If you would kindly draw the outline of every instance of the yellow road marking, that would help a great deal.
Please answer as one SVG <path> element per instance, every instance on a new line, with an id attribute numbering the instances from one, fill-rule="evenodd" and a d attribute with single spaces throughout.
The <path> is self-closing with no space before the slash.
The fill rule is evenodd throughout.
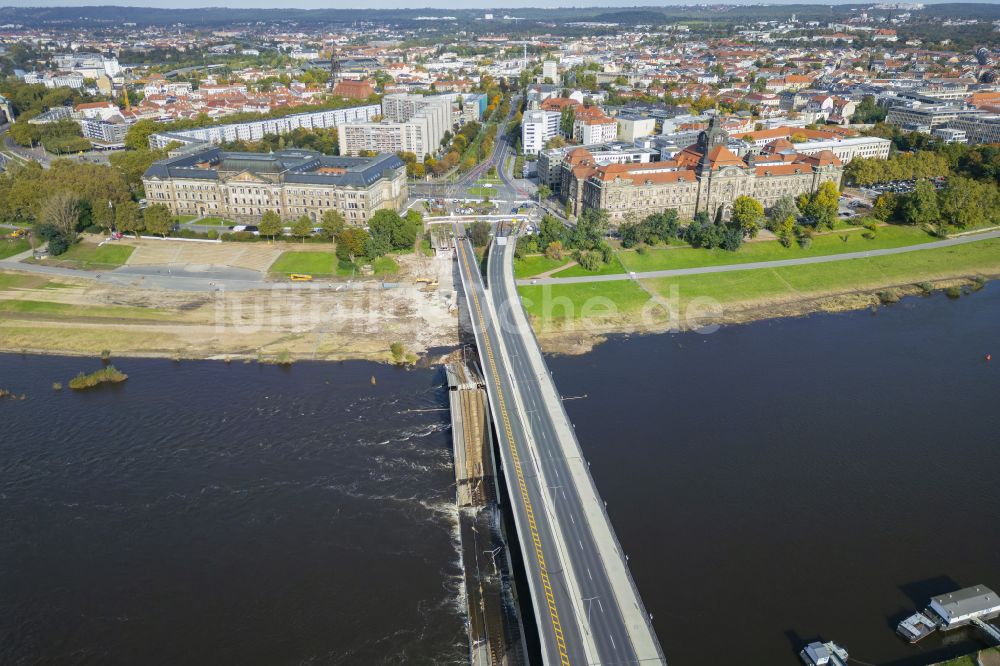
<path id="1" fill-rule="evenodd" d="M 529 527 L 555 639 L 562 666 L 568 666 L 570 662 L 566 648 L 566 644 L 542 548 L 542 544 L 529 495 L 517 447 L 515 443 L 508 413 L 499 379 L 499 373 L 491 344 L 489 340 L 485 319 L 478 297 L 472 283 L 471 273 L 464 243 L 456 240 L 462 263 L 462 267 L 467 275 L 474 306 L 479 319 L 488 360 L 496 387 L 498 405 L 515 470 L 518 485 Z"/>

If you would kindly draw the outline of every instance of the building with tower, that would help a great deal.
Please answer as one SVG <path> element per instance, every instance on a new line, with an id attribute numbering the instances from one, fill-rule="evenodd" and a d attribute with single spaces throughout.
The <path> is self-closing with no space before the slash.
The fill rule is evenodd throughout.
<path id="1" fill-rule="evenodd" d="M 689 146 L 669 160 L 655 162 L 610 164 L 600 166 L 582 150 L 570 151 L 565 159 L 575 162 L 562 171 L 567 174 L 560 189 L 560 197 L 576 215 L 589 208 L 606 210 L 615 225 L 633 217 L 639 218 L 668 209 L 675 209 L 682 219 L 691 219 L 696 213 L 705 212 L 712 218 L 728 219 L 734 201 L 740 196 L 751 196 L 768 208 L 782 197 L 814 192 L 825 182 L 832 182 L 839 186 L 843 171 L 842 162 L 829 150 L 810 155 L 799 154 L 788 141 L 763 147 L 760 156 L 750 153 L 741 158 L 727 147 L 729 135 L 713 117 L 694 145 Z"/>

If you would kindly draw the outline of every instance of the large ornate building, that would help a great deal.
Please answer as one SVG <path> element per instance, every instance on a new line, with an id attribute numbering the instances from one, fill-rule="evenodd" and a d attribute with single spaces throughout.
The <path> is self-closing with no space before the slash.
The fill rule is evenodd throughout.
<path id="1" fill-rule="evenodd" d="M 564 168 L 560 197 L 576 215 L 588 208 L 608 210 L 611 222 L 617 224 L 634 217 L 640 218 L 667 209 L 676 209 L 681 219 L 690 219 L 703 210 L 713 219 L 720 214 L 727 220 L 735 199 L 743 195 L 755 198 L 768 208 L 782 197 L 815 191 L 826 180 L 839 185 L 843 170 L 841 162 L 830 150 L 811 155 L 798 154 L 790 142 L 777 141 L 764 147 L 759 155 L 751 153 L 741 158 L 727 147 L 728 135 L 712 118 L 707 129 L 700 133 L 697 142 L 676 154 L 672 159 L 657 162 L 596 165 L 585 150 L 573 150 L 564 158 L 571 162 Z"/>
<path id="2" fill-rule="evenodd" d="M 242 221 L 257 221 L 268 210 L 276 211 L 284 220 L 306 215 L 318 222 L 326 210 L 338 210 L 349 224 L 364 225 L 376 210 L 386 208 L 398 211 L 404 206 L 408 195 L 405 163 L 395 154 L 381 154 L 371 158 L 326 156 L 314 151 L 293 149 L 269 153 L 226 152 L 216 147 L 184 154 L 154 163 L 144 174 L 143 181 L 148 202 L 164 204 L 176 215 L 207 215 Z"/>

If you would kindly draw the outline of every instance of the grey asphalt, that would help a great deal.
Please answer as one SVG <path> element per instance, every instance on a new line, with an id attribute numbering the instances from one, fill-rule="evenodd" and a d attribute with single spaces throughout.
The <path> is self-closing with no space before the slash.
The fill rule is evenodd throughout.
<path id="1" fill-rule="evenodd" d="M 491 408 L 497 409 L 498 394 L 502 395 L 525 476 L 525 488 L 531 503 L 552 586 L 552 592 L 566 640 L 566 655 L 571 663 L 604 664 L 665 663 L 608 520 L 562 406 L 548 378 L 536 371 L 545 365 L 525 319 L 516 321 L 508 315 L 520 306 L 512 280 L 506 278 L 514 245 L 494 245 L 488 264 L 488 290 L 484 288 L 468 241 L 460 244 L 460 260 L 471 268 L 464 286 L 474 292 L 482 305 L 485 298 L 497 312 L 489 312 L 483 304 L 486 326 L 477 326 L 477 339 L 491 391 Z M 523 554 L 532 585 L 532 592 L 545 663 L 561 663 L 553 628 L 541 589 L 541 578 L 533 549 L 523 547 L 529 537 L 525 509 L 516 490 L 510 446 L 503 428 L 498 426 L 502 456 L 521 537 Z M 492 373 L 486 353 L 487 338 L 499 370 Z"/>
<path id="2" fill-rule="evenodd" d="M 663 663 L 663 655 L 628 570 L 625 555 L 621 550 L 562 403 L 525 314 L 512 279 L 515 238 L 511 237 L 507 244 L 493 246 L 488 259 L 488 276 L 490 296 L 500 320 L 500 330 L 509 355 L 508 359 L 525 413 L 543 475 L 550 487 L 550 497 L 564 545 L 568 550 L 580 603 L 587 607 L 589 630 L 601 664 Z"/>
<path id="3" fill-rule="evenodd" d="M 544 285 L 614 281 L 636 279 L 644 279 L 774 268 L 812 264 L 816 264 L 900 254 L 918 251 L 950 247 L 1000 237 L 1000 230 L 996 230 L 920 244 L 893 248 L 791 259 L 675 269 L 619 274 L 566 277 L 554 277 L 518 280 L 517 284 L 522 286 L 535 284 Z"/>
<path id="4" fill-rule="evenodd" d="M 535 523 L 557 614 L 562 628 L 569 663 L 588 663 L 561 559 L 556 548 L 554 530 L 544 505 L 539 477 L 532 469 L 532 463 L 525 451 L 527 439 L 524 425 L 515 406 L 514 387 L 509 376 L 503 369 L 500 341 L 495 321 L 489 312 L 484 285 L 471 246 L 466 242 L 459 242 L 458 248 L 460 272 L 486 377 L 491 409 L 496 426 L 505 478 L 518 531 L 523 561 L 526 569 L 533 607 L 539 629 L 539 637 L 544 664 L 561 664 L 560 651 L 547 604 L 542 574 L 532 542 L 529 523 Z M 519 452 L 524 482 L 523 497 L 516 474 L 512 447 Z M 487 357 L 487 348 L 493 349 L 499 372 L 494 373 Z M 505 412 L 511 428 L 511 439 L 503 425 Z M 484 315 L 481 321 L 477 315 L 476 302 Z M 501 411 L 501 398 L 506 410 Z M 532 509 L 530 519 L 528 509 L 529 503 Z"/>

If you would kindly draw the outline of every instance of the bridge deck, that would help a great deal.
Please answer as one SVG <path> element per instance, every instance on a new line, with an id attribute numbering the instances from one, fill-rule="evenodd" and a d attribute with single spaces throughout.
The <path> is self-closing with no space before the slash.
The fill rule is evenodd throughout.
<path id="1" fill-rule="evenodd" d="M 489 263 L 490 290 L 485 289 L 472 247 L 467 241 L 458 244 L 459 267 L 487 380 L 491 410 L 498 425 L 501 452 L 530 587 L 545 663 L 615 664 L 666 663 L 630 575 L 621 550 L 559 398 L 518 300 L 509 264 L 513 246 L 495 245 Z"/>

